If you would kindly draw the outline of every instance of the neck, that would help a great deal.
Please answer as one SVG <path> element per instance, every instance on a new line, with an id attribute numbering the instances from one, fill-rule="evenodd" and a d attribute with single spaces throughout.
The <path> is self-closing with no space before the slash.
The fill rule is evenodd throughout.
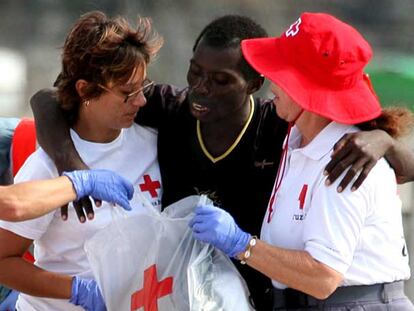
<path id="1" fill-rule="evenodd" d="M 217 133 L 222 136 L 228 134 L 226 133 L 232 134 L 230 133 L 238 132 L 242 129 L 246 122 L 249 116 L 251 110 L 250 97 L 249 95 L 245 100 L 244 104 L 237 110 L 230 114 L 224 118 L 211 122 L 205 123 L 201 123 L 202 132 L 207 136 L 212 133 Z"/>
<path id="2" fill-rule="evenodd" d="M 214 156 L 222 155 L 232 146 L 241 134 L 241 132 L 249 118 L 251 112 L 252 106 L 250 102 L 250 97 L 249 95 L 239 110 L 235 111 L 225 118 L 212 122 L 204 123 L 200 123 L 200 134 L 207 150 Z"/>
<path id="3" fill-rule="evenodd" d="M 82 139 L 87 141 L 99 143 L 107 143 L 111 142 L 116 139 L 119 135 L 121 131 L 120 129 L 114 129 L 103 126 L 99 121 L 91 117 L 91 114 L 88 114 L 83 111 L 83 108 L 80 108 L 78 120 L 75 123 L 73 128 Z"/>
<path id="4" fill-rule="evenodd" d="M 295 123 L 302 135 L 301 144 L 300 142 L 300 147 L 304 147 L 310 143 L 310 142 L 332 121 L 316 114 L 306 111 L 304 111 L 300 117 Z"/>

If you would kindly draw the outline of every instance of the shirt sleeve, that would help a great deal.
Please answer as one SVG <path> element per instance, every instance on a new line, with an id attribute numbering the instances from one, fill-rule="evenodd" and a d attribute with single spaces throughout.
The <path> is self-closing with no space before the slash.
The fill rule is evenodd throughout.
<path id="1" fill-rule="evenodd" d="M 19 119 L 13 118 L 6 118 L 2 117 L 0 120 L 0 176 L 4 174 L 9 169 L 10 165 L 10 153 L 11 143 L 15 128 L 19 122 Z"/>
<path id="2" fill-rule="evenodd" d="M 41 148 L 40 148 L 30 156 L 21 168 L 15 178 L 16 183 L 27 181 L 45 179 L 53 178 L 58 176 L 57 171 L 51 160 Z M 40 238 L 47 230 L 49 225 L 53 218 L 55 212 L 52 212 L 40 217 L 30 220 L 19 222 L 0 221 L 0 227 L 28 239 L 35 240 Z"/>
<path id="3" fill-rule="evenodd" d="M 184 88 L 179 88 L 175 86 L 166 84 L 155 84 L 145 95 L 147 103 L 140 111 L 137 115 L 135 122 L 141 125 L 152 127 L 158 129 L 165 119 L 175 114 L 178 109 L 183 105 L 187 98 L 188 89 Z"/>
<path id="4" fill-rule="evenodd" d="M 321 178 L 320 183 L 315 187 L 312 195 L 310 207 L 306 217 L 304 231 L 304 246 L 306 251 L 315 259 L 323 263 L 342 274 L 347 271 L 352 262 L 354 253 L 359 240 L 360 235 L 365 220 L 370 208 L 370 189 L 372 189 L 373 176 L 370 176 L 358 190 L 353 192 L 348 187 L 340 194 L 336 190 L 341 179 L 339 177 L 334 184 L 328 187 L 324 183 L 324 178 Z"/>

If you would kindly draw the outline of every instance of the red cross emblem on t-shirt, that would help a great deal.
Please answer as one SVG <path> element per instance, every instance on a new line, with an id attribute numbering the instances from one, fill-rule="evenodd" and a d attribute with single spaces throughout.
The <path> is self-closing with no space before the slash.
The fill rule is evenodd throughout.
<path id="1" fill-rule="evenodd" d="M 131 311 L 134 311 L 142 307 L 144 311 L 158 311 L 158 305 L 157 303 L 158 299 L 162 297 L 172 293 L 173 277 L 168 277 L 158 283 L 157 276 L 157 272 L 155 264 L 147 268 L 144 272 L 144 276 L 143 289 L 139 290 L 131 295 Z"/>
<path id="2" fill-rule="evenodd" d="M 160 182 L 156 180 L 154 181 L 152 181 L 150 175 L 144 175 L 143 178 L 144 179 L 144 183 L 139 185 L 140 186 L 140 190 L 144 192 L 144 191 L 148 191 L 153 199 L 157 197 L 157 193 L 156 189 L 159 189 L 161 186 Z"/>

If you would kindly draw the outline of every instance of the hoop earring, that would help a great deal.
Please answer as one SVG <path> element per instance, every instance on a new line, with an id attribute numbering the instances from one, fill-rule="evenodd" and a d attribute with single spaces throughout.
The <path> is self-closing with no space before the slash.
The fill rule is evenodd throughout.
<path id="1" fill-rule="evenodd" d="M 87 107 L 88 107 L 90 103 L 90 101 L 88 100 L 86 100 L 82 103 Z"/>

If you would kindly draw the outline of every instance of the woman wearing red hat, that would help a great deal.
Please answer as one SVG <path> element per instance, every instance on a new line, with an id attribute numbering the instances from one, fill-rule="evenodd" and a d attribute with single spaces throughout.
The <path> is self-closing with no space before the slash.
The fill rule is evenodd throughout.
<path id="1" fill-rule="evenodd" d="M 354 28 L 327 14 L 305 13 L 278 38 L 249 39 L 242 42 L 243 54 L 249 63 L 272 82 L 271 86 L 278 115 L 292 124 L 285 141 L 283 156 L 263 224 L 260 239 L 242 231 L 227 212 L 211 205 L 198 207 L 190 225 L 196 238 L 214 245 L 230 256 L 237 258 L 271 278 L 274 288 L 274 310 L 414 310 L 413 306 L 404 293 L 403 281 L 410 277 L 407 252 L 402 228 L 401 203 L 398 197 L 394 172 L 383 158 L 379 161 L 358 191 L 346 189 L 339 195 L 336 190 L 339 182 L 333 187 L 325 187 L 324 168 L 329 161 L 335 142 L 345 134 L 365 129 L 381 128 L 396 138 L 411 121 L 411 116 L 404 110 L 383 111 L 363 69 L 373 55 L 370 46 Z"/>

